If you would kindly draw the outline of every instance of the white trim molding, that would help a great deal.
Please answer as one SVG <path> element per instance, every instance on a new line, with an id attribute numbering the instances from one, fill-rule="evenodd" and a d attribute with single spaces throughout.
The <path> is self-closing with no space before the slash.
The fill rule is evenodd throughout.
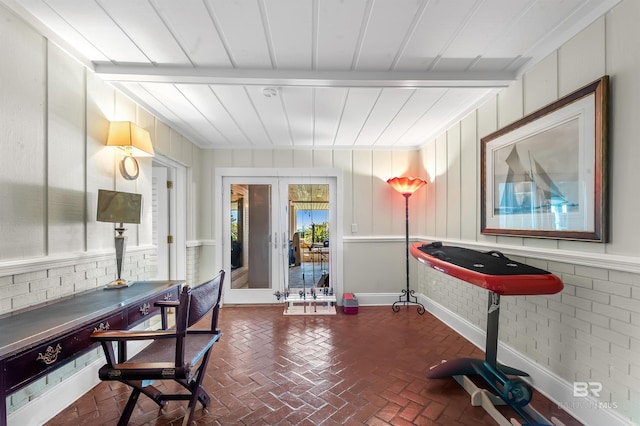
<path id="1" fill-rule="evenodd" d="M 18 259 L 14 260 L 0 262 L 0 277 L 36 271 L 77 265 L 82 263 L 112 260 L 115 262 L 115 249 L 112 248 L 103 250 L 91 252 L 83 252 L 52 256 L 46 256 L 35 258 Z M 126 254 L 129 255 L 156 251 L 155 245 L 139 246 L 127 247 Z"/>
<path id="2" fill-rule="evenodd" d="M 216 246 L 216 241 L 214 240 L 188 240 L 186 243 L 186 247 L 190 248 L 194 247 L 211 246 Z"/>

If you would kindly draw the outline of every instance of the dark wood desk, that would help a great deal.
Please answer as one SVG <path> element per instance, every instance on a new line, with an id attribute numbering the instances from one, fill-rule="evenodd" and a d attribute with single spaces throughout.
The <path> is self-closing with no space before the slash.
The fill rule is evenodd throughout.
<path id="1" fill-rule="evenodd" d="M 128 329 L 140 323 L 160 310 L 153 305 L 158 300 L 178 300 L 180 288 L 185 281 L 140 281 L 128 288 L 108 290 L 99 289 L 83 293 L 32 309 L 10 314 L 0 317 L 0 426 L 7 426 L 6 397 L 99 345 L 89 338 L 93 330 L 118 329 Z"/>

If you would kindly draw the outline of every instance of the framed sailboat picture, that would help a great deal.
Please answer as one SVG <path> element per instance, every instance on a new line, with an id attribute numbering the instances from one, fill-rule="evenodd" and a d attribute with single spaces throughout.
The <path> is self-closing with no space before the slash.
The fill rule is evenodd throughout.
<path id="1" fill-rule="evenodd" d="M 606 184 L 608 76 L 604 77 L 525 117 L 481 139 L 481 232 L 484 234 L 606 242 Z"/>

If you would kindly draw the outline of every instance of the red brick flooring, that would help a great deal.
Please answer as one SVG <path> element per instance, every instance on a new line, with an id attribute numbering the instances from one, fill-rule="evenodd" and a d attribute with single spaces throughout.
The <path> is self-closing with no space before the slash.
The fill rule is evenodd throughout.
<path id="1" fill-rule="evenodd" d="M 428 313 L 422 316 L 417 314 L 414 307 L 395 313 L 388 307 L 360 307 L 358 315 L 317 316 L 283 316 L 281 307 L 224 307 L 221 311 L 222 340 L 216 344 L 204 384 L 213 401 L 205 410 L 199 405 L 195 416 L 199 425 L 496 425 L 481 407 L 471 407 L 469 395 L 452 379 L 427 379 L 425 375 L 429 367 L 447 359 L 469 356 L 483 358 L 483 353 Z M 100 384 L 50 421 L 46 425 L 114 425 L 129 393 L 126 387 L 113 382 Z M 142 395 L 131 419 L 134 425 L 180 425 L 186 403 L 172 402 L 163 410 Z M 537 392 L 531 406 L 548 418 L 556 416 L 568 425 L 581 425 Z"/>

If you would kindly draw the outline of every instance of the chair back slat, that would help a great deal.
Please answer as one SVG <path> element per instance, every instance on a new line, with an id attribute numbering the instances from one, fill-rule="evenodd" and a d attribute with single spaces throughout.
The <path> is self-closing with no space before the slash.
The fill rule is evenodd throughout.
<path id="1" fill-rule="evenodd" d="M 216 331 L 219 305 L 225 273 L 222 269 L 215 277 L 210 280 L 195 287 L 184 286 L 180 295 L 179 304 L 176 319 L 176 337 L 175 366 L 178 368 L 184 366 L 185 356 L 185 340 L 187 333 L 187 329 L 199 321 L 206 315 L 213 310 L 212 319 L 212 331 Z"/>
<path id="2" fill-rule="evenodd" d="M 191 300 L 189 310 L 188 327 L 190 327 L 202 319 L 208 313 L 215 309 L 214 317 L 217 317 L 217 311 L 220 299 L 225 272 L 222 269 L 214 278 L 198 286 L 191 289 Z M 212 327 L 214 328 L 218 325 L 212 322 Z"/>

